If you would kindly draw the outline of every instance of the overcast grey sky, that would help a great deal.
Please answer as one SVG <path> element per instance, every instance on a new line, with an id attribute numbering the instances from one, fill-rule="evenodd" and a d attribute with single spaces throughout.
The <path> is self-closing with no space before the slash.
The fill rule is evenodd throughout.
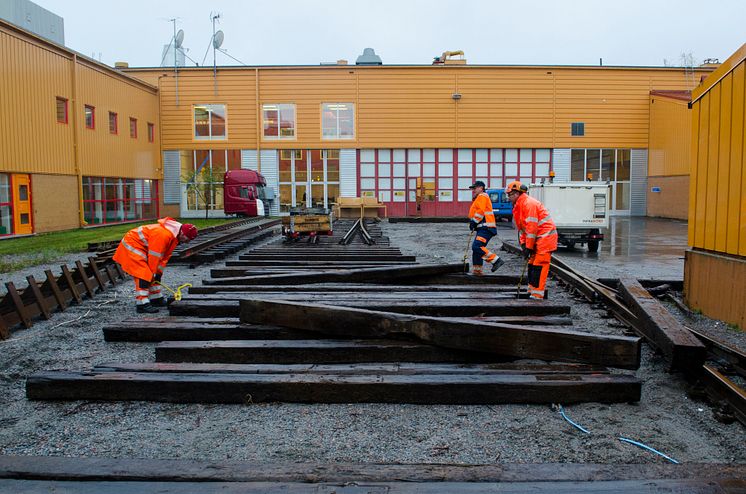
<path id="1" fill-rule="evenodd" d="M 220 12 L 219 28 L 225 32 L 224 50 L 247 65 L 281 65 L 312 64 L 344 58 L 353 63 L 364 47 L 373 47 L 386 64 L 427 64 L 444 50 L 464 50 L 470 64 L 551 64 L 596 65 L 602 57 L 605 65 L 662 65 L 664 58 L 678 66 L 681 52 L 692 53 L 697 63 L 708 57 L 724 60 L 746 41 L 746 3 L 742 0 L 629 0 L 536 0 L 532 1 L 508 0 L 263 0 L 200 0 L 35 0 L 40 5 L 64 18 L 66 44 L 71 48 L 113 65 L 114 61 L 127 61 L 132 66 L 158 66 L 163 47 L 172 37 L 170 18 L 177 17 L 178 27 L 185 31 L 184 45 L 189 56 L 201 63 L 212 34 L 210 12 Z M 218 65 L 237 64 L 226 56 L 218 53 Z"/>

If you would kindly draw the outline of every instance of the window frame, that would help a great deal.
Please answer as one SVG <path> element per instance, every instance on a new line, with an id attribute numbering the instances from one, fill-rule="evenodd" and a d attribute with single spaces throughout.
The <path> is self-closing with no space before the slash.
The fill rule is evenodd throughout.
<path id="1" fill-rule="evenodd" d="M 155 124 L 151 123 L 152 122 L 147 122 L 147 128 L 148 142 L 150 143 L 154 143 L 155 139 Z"/>
<path id="2" fill-rule="evenodd" d="M 138 137 L 138 127 L 137 125 L 138 119 L 133 117 L 129 117 L 129 124 L 130 122 L 129 128 L 130 138 L 135 139 L 139 138 Z M 134 129 L 133 126 L 133 122 L 134 124 Z"/>
<path id="3" fill-rule="evenodd" d="M 322 102 L 320 106 L 321 120 L 320 134 L 321 140 L 356 140 L 356 135 L 355 104 L 351 102 Z M 336 109 L 336 136 L 325 136 L 324 131 L 325 127 L 324 124 L 325 106 L 328 105 L 349 105 L 352 113 L 352 135 L 348 136 L 340 136 L 340 129 L 339 108 Z M 329 111 L 335 111 L 330 109 Z"/>
<path id="4" fill-rule="evenodd" d="M 574 137 L 584 137 L 585 135 L 585 122 L 571 122 L 571 136 Z"/>
<path id="5" fill-rule="evenodd" d="M 192 105 L 192 110 L 191 114 L 192 122 L 192 141 L 218 140 L 228 140 L 228 105 L 225 103 L 205 103 L 203 104 L 196 104 Z M 216 106 L 222 106 L 225 117 L 224 128 L 224 135 L 213 135 L 213 111 L 208 110 L 209 119 L 208 120 L 208 129 L 209 135 L 205 136 L 197 136 L 196 132 L 197 124 L 196 125 L 195 110 L 199 107 L 204 108 L 209 107 L 213 107 Z"/>
<path id="6" fill-rule="evenodd" d="M 69 121 L 69 99 L 57 96 L 55 104 L 56 104 L 55 108 L 56 118 L 57 123 L 68 125 Z M 62 102 L 64 106 L 64 120 L 60 120 L 59 117 L 57 105 Z"/>
<path id="7" fill-rule="evenodd" d="M 84 122 L 85 128 L 91 130 L 95 130 L 96 119 L 95 114 L 95 107 L 91 105 L 85 104 L 84 107 Z M 91 124 L 89 127 L 88 123 L 87 114 L 86 114 L 88 109 L 92 110 L 91 111 Z"/>
<path id="8" fill-rule="evenodd" d="M 297 140 L 298 131 L 297 112 L 297 105 L 294 103 L 263 103 L 261 107 L 261 118 L 262 140 L 273 141 L 293 141 Z M 277 122 L 278 136 L 268 136 L 265 134 L 266 128 L 265 123 L 266 121 L 265 114 L 267 107 L 276 106 L 277 108 Z M 282 136 L 281 133 L 282 128 L 281 124 L 281 120 L 282 107 L 292 107 L 293 113 L 293 136 Z"/>
<path id="9" fill-rule="evenodd" d="M 118 113 L 110 111 L 109 112 L 109 130 L 110 134 L 117 135 L 119 134 L 118 130 Z M 114 127 L 112 131 L 112 128 L 112 115 L 114 118 Z"/>

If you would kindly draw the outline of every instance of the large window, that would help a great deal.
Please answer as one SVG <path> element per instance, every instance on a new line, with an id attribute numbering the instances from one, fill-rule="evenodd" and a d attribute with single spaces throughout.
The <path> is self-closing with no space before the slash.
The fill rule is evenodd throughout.
<path id="1" fill-rule="evenodd" d="M 279 139 L 295 139 L 296 135 L 295 131 L 296 127 L 296 113 L 294 104 L 264 104 L 262 107 L 263 121 L 263 135 L 264 139 L 272 140 Z"/>
<path id="2" fill-rule="evenodd" d="M 237 149 L 231 150 L 204 150 L 182 151 L 181 156 L 181 173 L 182 191 L 186 191 L 186 208 L 191 211 L 222 210 L 224 206 L 223 197 L 223 187 L 224 177 L 227 170 L 236 170 L 241 168 L 241 152 Z"/>
<path id="3" fill-rule="evenodd" d="M 68 100 L 61 97 L 56 97 L 56 118 L 58 123 L 68 124 Z"/>
<path id="4" fill-rule="evenodd" d="M 354 139 L 354 105 L 351 103 L 322 103 L 322 139 Z"/>
<path id="5" fill-rule="evenodd" d="M 221 140 L 227 138 L 227 128 L 226 105 L 222 104 L 203 104 L 194 106 L 194 135 L 195 139 L 202 140 L 214 139 Z"/>
<path id="6" fill-rule="evenodd" d="M 631 187 L 630 183 L 631 149 L 572 149 L 571 154 L 571 181 L 582 181 L 611 182 L 610 209 L 618 211 L 627 211 L 630 207 L 630 199 Z"/>
<path id="7" fill-rule="evenodd" d="M 0 173 L 0 235 L 8 235 L 13 234 L 13 215 L 11 193 L 10 177 L 8 174 Z"/>
<path id="8" fill-rule="evenodd" d="M 94 177 L 83 177 L 83 187 L 84 219 L 89 225 L 104 224 L 157 218 L 158 195 L 157 182 L 153 180 Z"/>
<path id="9" fill-rule="evenodd" d="M 293 207 L 327 207 L 338 200 L 339 192 L 339 173 L 340 167 L 339 150 L 281 150 L 279 164 L 279 190 L 280 212 L 287 212 Z"/>
<path id="10" fill-rule="evenodd" d="M 88 105 L 84 105 L 84 115 L 85 127 L 89 129 L 95 129 L 95 107 Z"/>

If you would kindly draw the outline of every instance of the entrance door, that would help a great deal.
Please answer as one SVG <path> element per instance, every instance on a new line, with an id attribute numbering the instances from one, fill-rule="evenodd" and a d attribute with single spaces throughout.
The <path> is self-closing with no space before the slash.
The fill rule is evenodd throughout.
<path id="1" fill-rule="evenodd" d="M 31 191 L 30 180 L 30 175 L 26 174 L 12 174 L 13 194 L 14 224 L 14 233 L 19 235 L 32 233 Z"/>

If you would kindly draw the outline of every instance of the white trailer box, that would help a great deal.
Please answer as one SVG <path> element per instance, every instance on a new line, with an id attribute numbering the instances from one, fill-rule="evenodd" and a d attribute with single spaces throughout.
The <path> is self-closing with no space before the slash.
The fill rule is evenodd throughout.
<path id="1" fill-rule="evenodd" d="M 609 185 L 589 182 L 568 182 L 552 184 L 530 184 L 529 189 L 529 195 L 539 200 L 545 205 L 557 228 L 559 236 L 559 242 L 571 248 L 578 244 L 588 244 L 589 251 L 596 252 L 603 235 L 600 230 L 609 227 L 608 207 L 609 193 Z"/>

